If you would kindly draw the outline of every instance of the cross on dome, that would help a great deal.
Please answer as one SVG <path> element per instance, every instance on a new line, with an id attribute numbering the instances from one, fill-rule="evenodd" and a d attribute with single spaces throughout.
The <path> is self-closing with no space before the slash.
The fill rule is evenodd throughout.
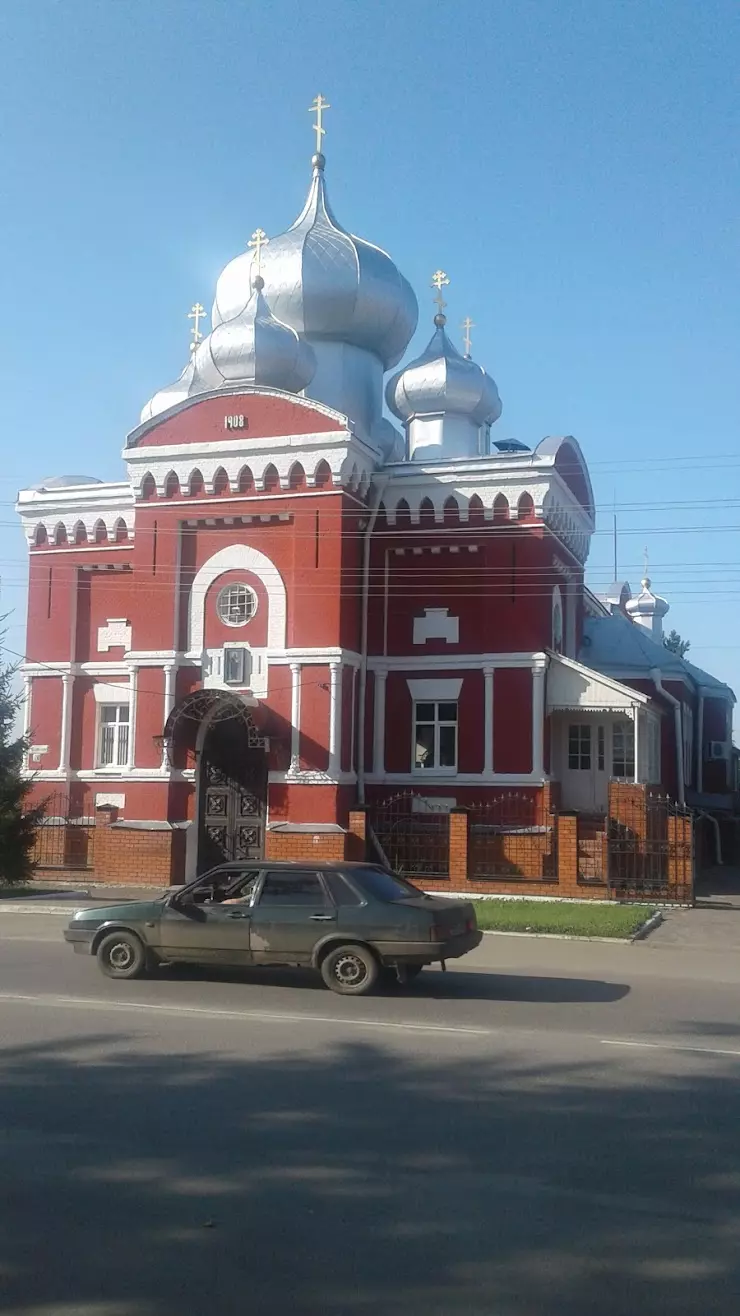
<path id="1" fill-rule="evenodd" d="M 444 300 L 442 294 L 442 288 L 450 285 L 450 280 L 446 273 L 441 269 L 437 269 L 432 276 L 431 285 L 437 289 L 437 295 L 433 300 L 438 308 L 438 314 L 442 315 L 447 304 Z"/>
<path id="2" fill-rule="evenodd" d="M 264 230 L 258 228 L 253 233 L 247 244 L 248 248 L 253 250 L 252 264 L 256 264 L 256 274 L 261 276 L 262 248 L 270 242 Z"/>
<path id="3" fill-rule="evenodd" d="M 202 339 L 203 335 L 199 328 L 200 320 L 207 317 L 207 313 L 202 305 L 199 302 L 194 304 L 188 314 L 188 318 L 194 320 L 194 324 L 190 332 L 192 337 L 192 341 L 190 345 L 190 351 L 195 352 L 199 343 Z"/>
<path id="4" fill-rule="evenodd" d="M 464 332 L 464 338 L 465 356 L 470 358 L 471 354 L 472 342 L 470 332 L 472 328 L 476 327 L 469 315 L 462 323 L 460 327 Z"/>
<path id="5" fill-rule="evenodd" d="M 316 154 L 322 154 L 322 139 L 326 131 L 322 123 L 323 112 L 331 107 L 329 103 L 323 97 L 320 92 L 315 98 L 313 103 L 309 108 L 309 113 L 316 113 L 316 121 L 313 126 L 316 136 Z"/>

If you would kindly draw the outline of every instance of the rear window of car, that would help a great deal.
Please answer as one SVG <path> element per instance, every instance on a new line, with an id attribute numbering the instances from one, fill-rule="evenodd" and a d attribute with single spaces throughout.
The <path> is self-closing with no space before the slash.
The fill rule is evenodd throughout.
<path id="1" fill-rule="evenodd" d="M 381 868 L 368 867 L 352 870 L 352 881 L 366 894 L 377 900 L 388 903 L 394 903 L 414 897 L 418 898 L 422 893 L 404 880 Z"/>
<path id="2" fill-rule="evenodd" d="M 323 872 L 323 878 L 329 888 L 332 898 L 337 906 L 359 905 L 363 902 L 360 897 L 345 879 L 342 874 L 336 871 L 328 870 Z"/>

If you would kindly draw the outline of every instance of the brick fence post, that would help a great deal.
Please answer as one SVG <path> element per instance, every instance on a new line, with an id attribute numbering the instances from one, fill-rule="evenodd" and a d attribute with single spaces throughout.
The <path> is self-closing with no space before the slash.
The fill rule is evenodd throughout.
<path id="1" fill-rule="evenodd" d="M 95 877 L 104 880 L 110 868 L 111 848 L 111 825 L 118 820 L 119 809 L 112 805 L 103 805 L 95 808 L 95 833 L 93 845 L 93 868 Z"/>
<path id="2" fill-rule="evenodd" d="M 468 879 L 468 849 L 469 823 L 467 810 L 458 808 L 450 810 L 449 817 L 449 876 L 450 882 L 453 887 L 465 884 Z"/>
<path id="3" fill-rule="evenodd" d="M 688 901 L 693 903 L 693 864 L 692 841 L 692 821 L 690 817 L 680 814 L 667 817 L 667 855 L 666 874 L 668 886 L 672 889 L 670 897 L 680 902 Z"/>
<path id="4" fill-rule="evenodd" d="M 560 889 L 558 894 L 565 896 L 578 896 L 578 819 L 576 813 L 560 813 L 557 817 L 557 876 Z"/>
<path id="5" fill-rule="evenodd" d="M 348 830 L 346 838 L 345 857 L 350 860 L 364 861 L 367 856 L 367 811 L 364 807 L 349 811 Z"/>

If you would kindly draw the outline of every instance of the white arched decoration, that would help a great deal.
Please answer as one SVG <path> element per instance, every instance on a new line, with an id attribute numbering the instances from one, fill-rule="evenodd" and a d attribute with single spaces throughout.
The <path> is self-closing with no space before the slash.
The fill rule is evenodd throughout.
<path id="1" fill-rule="evenodd" d="M 198 653 L 202 651 L 204 640 L 205 605 L 207 592 L 216 579 L 225 572 L 238 571 L 249 571 L 263 583 L 268 596 L 269 609 L 267 645 L 270 650 L 281 650 L 285 649 L 287 606 L 285 585 L 279 571 L 266 555 L 250 545 L 233 544 L 218 551 L 201 566 L 194 579 L 190 596 L 188 619 L 189 651 Z"/>

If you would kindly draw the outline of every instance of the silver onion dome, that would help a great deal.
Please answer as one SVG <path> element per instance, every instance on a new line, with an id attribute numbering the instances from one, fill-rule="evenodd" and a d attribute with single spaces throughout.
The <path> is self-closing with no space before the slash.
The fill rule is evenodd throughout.
<path id="1" fill-rule="evenodd" d="M 178 379 L 160 390 L 146 403 L 141 412 L 140 422 L 144 423 L 186 399 L 195 390 L 194 385 L 196 379 L 194 355 L 193 353 Z"/>
<path id="2" fill-rule="evenodd" d="M 502 406 L 495 382 L 482 368 L 455 348 L 445 331 L 446 316 L 439 314 L 435 318 L 435 332 L 423 353 L 389 380 L 386 389 L 386 400 L 391 411 L 401 420 L 409 422 L 414 416 L 447 413 L 465 416 L 475 425 L 492 424 L 501 416 Z"/>
<path id="3" fill-rule="evenodd" d="M 249 383 L 296 393 L 301 391 L 312 379 L 316 366 L 314 353 L 309 344 L 301 340 L 294 329 L 274 317 L 263 295 L 264 279 L 259 274 L 253 278 L 253 291 L 247 304 L 240 313 L 227 321 L 223 319 L 202 342 L 195 353 L 195 363 L 200 386 L 190 392 L 219 388 L 224 384 Z"/>
<path id="4" fill-rule="evenodd" d="M 313 178 L 304 210 L 289 230 L 271 240 L 260 257 L 273 312 L 278 319 L 306 338 L 352 344 L 376 354 L 386 370 L 399 362 L 416 328 L 419 310 L 413 290 L 385 251 L 346 232 L 334 217 L 326 193 L 323 154 L 313 156 Z M 252 252 L 241 254 L 226 266 L 218 281 L 211 322 L 215 327 L 242 314 L 251 295 Z"/>

